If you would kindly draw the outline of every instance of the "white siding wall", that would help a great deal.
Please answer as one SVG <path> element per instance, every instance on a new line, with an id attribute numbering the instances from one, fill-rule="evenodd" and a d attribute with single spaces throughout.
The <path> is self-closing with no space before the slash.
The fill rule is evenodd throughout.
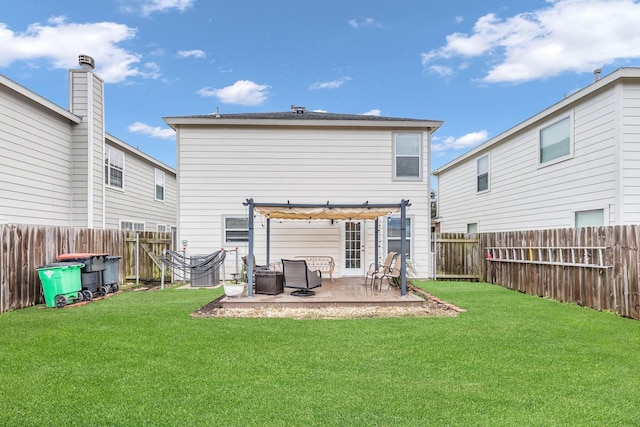
<path id="1" fill-rule="evenodd" d="M 466 232 L 468 223 L 477 223 L 479 232 L 566 227 L 574 227 L 574 211 L 597 209 L 603 209 L 612 216 L 615 211 L 616 197 L 615 191 L 617 158 L 616 145 L 616 91 L 609 90 L 591 97 L 573 109 L 560 112 L 512 136 L 507 140 L 453 168 L 441 173 L 438 178 L 439 210 L 442 232 Z M 574 135 L 574 155 L 571 159 L 547 166 L 538 166 L 538 134 L 541 129 L 567 116 L 572 116 Z M 476 160 L 488 152 L 490 156 L 489 182 L 490 192 L 476 193 Z"/>
<path id="2" fill-rule="evenodd" d="M 71 226 L 71 178 L 68 172 L 72 166 L 70 139 L 70 122 L 38 104 L 12 92 L 0 88 L 0 221 L 29 224 L 67 226 Z"/>
<path id="3" fill-rule="evenodd" d="M 392 177 L 392 131 L 296 129 L 207 129 L 182 126 L 179 131 L 179 240 L 188 239 L 188 254 L 209 254 L 224 245 L 222 215 L 247 216 L 247 208 L 242 205 L 249 197 L 258 203 L 324 203 L 328 201 L 334 204 L 375 203 L 400 203 L 401 199 L 409 199 L 412 204 L 407 213 L 414 216 L 413 241 L 414 261 L 426 278 L 428 262 L 429 215 L 428 158 L 424 162 L 423 182 L 393 182 Z M 271 260 L 301 255 L 332 255 L 336 261 L 336 276 L 340 276 L 342 269 L 342 224 L 328 221 L 274 221 L 271 225 Z M 257 264 L 265 262 L 266 220 L 258 216 L 255 221 L 255 253 Z M 365 222 L 365 269 L 374 259 L 374 221 Z M 429 143 L 429 135 L 424 133 L 425 154 Z M 384 247 L 379 250 L 381 258 L 385 256 Z M 235 266 L 227 262 L 227 272 Z M 244 255 L 246 246 L 239 248 Z M 225 245 L 230 250 L 234 245 Z"/>
<path id="4" fill-rule="evenodd" d="M 165 170 L 165 201 L 155 200 L 155 165 L 129 151 L 124 151 L 120 146 L 113 146 L 114 149 L 124 152 L 125 163 L 124 168 L 124 189 L 119 189 L 102 184 L 106 191 L 106 229 L 120 229 L 120 220 L 131 221 L 145 224 L 145 231 L 157 231 L 157 224 L 172 226 L 177 226 L 176 215 L 177 211 L 176 204 L 176 183 L 175 174 Z"/>
<path id="5" fill-rule="evenodd" d="M 165 171 L 165 201 L 155 200 L 155 172 L 156 166 L 130 152 L 124 151 L 124 189 L 119 189 L 105 185 L 106 193 L 106 228 L 120 228 L 120 220 L 145 223 L 145 231 L 157 231 L 158 224 L 176 227 L 176 178 L 172 173 Z M 113 146 L 117 150 L 123 151 L 119 146 Z"/>
<path id="6" fill-rule="evenodd" d="M 622 175 L 623 202 L 624 208 L 621 221 L 622 224 L 636 224 L 640 223 L 640 85 L 626 85 L 622 101 L 622 134 L 621 138 L 622 142 L 622 161 L 621 163 Z"/>
<path id="7" fill-rule="evenodd" d="M 70 82 L 70 111 L 83 118 L 83 122 L 74 127 L 72 131 L 72 155 L 73 161 L 71 170 L 72 184 L 72 211 L 73 225 L 79 227 L 88 227 L 88 220 L 87 216 L 88 210 L 87 192 L 88 172 L 88 139 L 89 125 L 87 117 L 89 107 L 88 103 L 89 89 L 90 84 L 88 71 L 74 70 L 69 72 Z"/>

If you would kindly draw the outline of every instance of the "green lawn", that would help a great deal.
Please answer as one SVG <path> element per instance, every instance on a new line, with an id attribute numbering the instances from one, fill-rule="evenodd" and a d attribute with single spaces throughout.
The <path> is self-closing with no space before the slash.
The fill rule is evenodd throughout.
<path id="1" fill-rule="evenodd" d="M 531 296 L 486 284 L 454 282 L 426 282 L 419 284 L 427 291 L 469 311 L 454 318 L 416 318 L 325 320 L 192 318 L 188 314 L 218 296 L 221 290 L 167 290 L 152 292 L 127 292 L 80 307 L 57 309 L 34 307 L 0 315 L 0 426 L 264 426 L 356 426 L 638 426 L 640 399 L 640 322 Z"/>

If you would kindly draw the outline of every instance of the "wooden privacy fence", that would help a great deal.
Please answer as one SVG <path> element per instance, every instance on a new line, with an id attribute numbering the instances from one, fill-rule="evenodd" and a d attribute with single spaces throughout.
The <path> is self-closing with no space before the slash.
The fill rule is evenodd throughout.
<path id="1" fill-rule="evenodd" d="M 441 280 L 479 280 L 481 272 L 480 263 L 479 240 L 477 234 L 453 233 L 434 233 L 432 237 L 432 248 L 433 258 L 434 278 Z"/>
<path id="2" fill-rule="evenodd" d="M 460 260 L 453 255 L 438 257 L 439 264 L 437 268 L 453 278 L 460 271 L 473 271 L 469 265 L 474 257 L 481 280 L 530 294 L 612 312 L 625 317 L 640 319 L 640 254 L 637 246 L 640 241 L 640 225 L 619 226 L 484 233 L 478 234 L 476 247 L 466 241 L 467 246 L 462 246 L 460 240 L 471 239 L 470 235 L 441 234 L 436 237 L 443 247 L 437 246 L 443 254 L 460 253 Z M 455 248 L 446 248 L 446 244 Z"/>
<path id="3" fill-rule="evenodd" d="M 44 302 L 41 285 L 37 268 L 55 261 L 58 255 L 66 253 L 105 253 L 109 255 L 120 256 L 119 269 L 120 284 L 124 280 L 161 280 L 161 265 L 156 263 L 164 248 L 170 248 L 171 233 L 139 232 L 129 232 L 117 230 L 83 229 L 79 228 L 9 224 L 0 225 L 0 313 L 39 304 Z M 166 280 L 170 280 L 170 273 L 166 273 Z"/>

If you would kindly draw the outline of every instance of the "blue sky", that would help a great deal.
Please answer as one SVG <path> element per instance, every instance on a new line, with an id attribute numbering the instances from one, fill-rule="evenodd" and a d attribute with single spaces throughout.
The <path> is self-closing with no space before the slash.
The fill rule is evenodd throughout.
<path id="1" fill-rule="evenodd" d="M 441 3 L 422 0 L 326 0 L 322 2 L 271 0 L 104 0 L 91 2 L 75 0 L 0 0 L 0 73 L 61 106 L 68 107 L 68 69 L 77 67 L 77 54 L 88 54 L 96 60 L 96 73 L 105 80 L 106 131 L 175 168 L 175 135 L 164 123 L 161 117 L 214 113 L 218 107 L 221 113 L 287 111 L 293 103 L 310 110 L 441 120 L 445 123 L 433 136 L 432 170 L 504 131 L 592 82 L 594 69 L 601 68 L 603 76 L 620 67 L 640 65 L 640 1 L 627 0 L 455 0 Z"/>

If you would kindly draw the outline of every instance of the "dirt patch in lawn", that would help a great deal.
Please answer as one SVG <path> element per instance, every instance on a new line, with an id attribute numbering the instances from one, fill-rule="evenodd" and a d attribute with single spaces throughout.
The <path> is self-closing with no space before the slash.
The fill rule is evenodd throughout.
<path id="1" fill-rule="evenodd" d="M 334 319 L 411 317 L 451 317 L 465 311 L 428 294 L 417 288 L 411 290 L 426 299 L 422 306 L 351 306 L 341 305 L 320 307 L 300 308 L 278 307 L 228 308 L 223 307 L 221 301 L 224 295 L 202 307 L 191 314 L 192 317 L 199 318 L 211 317 L 216 318 L 282 318 L 305 319 Z"/>

